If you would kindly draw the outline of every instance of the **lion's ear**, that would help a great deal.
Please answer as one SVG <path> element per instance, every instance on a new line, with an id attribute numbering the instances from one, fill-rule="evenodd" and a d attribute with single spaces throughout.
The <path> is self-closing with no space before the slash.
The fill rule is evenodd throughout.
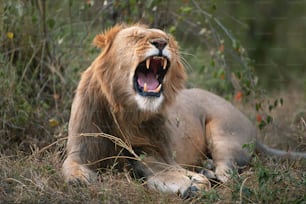
<path id="1" fill-rule="evenodd" d="M 96 35 L 96 37 L 94 39 L 93 43 L 96 47 L 103 48 L 107 45 L 111 43 L 115 37 L 117 33 L 125 27 L 126 26 L 122 24 L 118 24 L 106 31 L 101 34 Z"/>

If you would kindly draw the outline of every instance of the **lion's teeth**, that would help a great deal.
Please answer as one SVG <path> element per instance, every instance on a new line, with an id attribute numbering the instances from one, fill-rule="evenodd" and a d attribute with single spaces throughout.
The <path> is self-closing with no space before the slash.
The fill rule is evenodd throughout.
<path id="1" fill-rule="evenodd" d="M 166 69 L 167 65 L 167 59 L 165 57 L 163 60 L 163 69 Z"/>
<path id="2" fill-rule="evenodd" d="M 146 68 L 149 69 L 150 65 L 150 58 L 146 59 Z"/>
<path id="3" fill-rule="evenodd" d="M 144 83 L 144 87 L 143 88 L 144 92 L 147 92 L 148 90 L 147 83 Z"/>
<path id="4" fill-rule="evenodd" d="M 161 84 L 153 91 L 156 93 L 160 92 L 162 84 L 161 86 Z"/>
<path id="5" fill-rule="evenodd" d="M 144 83 L 143 90 L 145 92 L 152 92 L 156 93 L 160 92 L 162 85 L 161 84 L 154 90 L 148 90 L 148 88 L 147 83 Z"/>

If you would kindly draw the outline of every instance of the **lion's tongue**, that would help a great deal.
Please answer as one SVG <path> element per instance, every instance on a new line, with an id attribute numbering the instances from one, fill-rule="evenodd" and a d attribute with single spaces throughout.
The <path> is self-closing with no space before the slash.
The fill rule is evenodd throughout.
<path id="1" fill-rule="evenodd" d="M 139 72 L 138 75 L 138 79 L 137 81 L 140 87 L 144 87 L 145 82 L 147 85 L 148 90 L 154 90 L 158 87 L 159 83 L 157 79 L 156 79 L 154 74 L 152 73 L 145 74 L 141 72 Z"/>

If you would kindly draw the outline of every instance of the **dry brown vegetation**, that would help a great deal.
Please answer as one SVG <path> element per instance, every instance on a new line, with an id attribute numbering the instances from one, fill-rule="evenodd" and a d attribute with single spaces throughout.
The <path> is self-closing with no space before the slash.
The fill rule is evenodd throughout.
<path id="1" fill-rule="evenodd" d="M 8 156 L 3 153 L 0 158 L 0 203 L 112 203 L 232 203 L 236 202 L 243 203 L 304 203 L 306 200 L 305 196 L 306 186 L 306 160 L 301 160 L 291 161 L 278 159 L 259 154 L 254 156 L 251 166 L 249 167 L 240 174 L 235 174 L 230 182 L 223 184 L 216 184 L 209 192 L 199 192 L 199 196 L 183 201 L 176 195 L 169 195 L 150 190 L 146 188 L 145 184 L 132 178 L 129 172 L 119 172 L 115 169 L 109 169 L 100 175 L 99 179 L 96 183 L 89 186 L 72 186 L 65 183 L 60 172 L 61 165 L 64 155 L 64 148 L 66 140 L 66 133 L 63 129 L 57 133 L 58 139 L 53 143 L 41 148 L 36 147 L 33 145 L 30 153 L 25 153 L 13 148 L 11 150 L 16 154 Z M 275 120 L 269 127 L 277 126 L 275 129 L 281 128 L 281 135 L 273 134 L 274 130 L 267 130 L 267 137 L 273 136 L 268 143 L 276 147 L 290 139 L 291 146 L 287 148 L 296 149 L 301 151 L 306 150 L 305 136 L 306 134 L 305 115 L 302 116 L 293 114 L 297 104 L 286 104 L 274 113 Z"/>

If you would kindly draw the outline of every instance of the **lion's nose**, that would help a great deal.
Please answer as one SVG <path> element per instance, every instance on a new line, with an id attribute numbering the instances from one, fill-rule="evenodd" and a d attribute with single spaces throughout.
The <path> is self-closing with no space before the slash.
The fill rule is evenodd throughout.
<path id="1" fill-rule="evenodd" d="M 156 47 L 159 51 L 161 51 L 165 48 L 168 43 L 168 41 L 164 39 L 160 38 L 156 38 L 158 39 L 154 39 L 150 40 L 150 43 Z"/>

